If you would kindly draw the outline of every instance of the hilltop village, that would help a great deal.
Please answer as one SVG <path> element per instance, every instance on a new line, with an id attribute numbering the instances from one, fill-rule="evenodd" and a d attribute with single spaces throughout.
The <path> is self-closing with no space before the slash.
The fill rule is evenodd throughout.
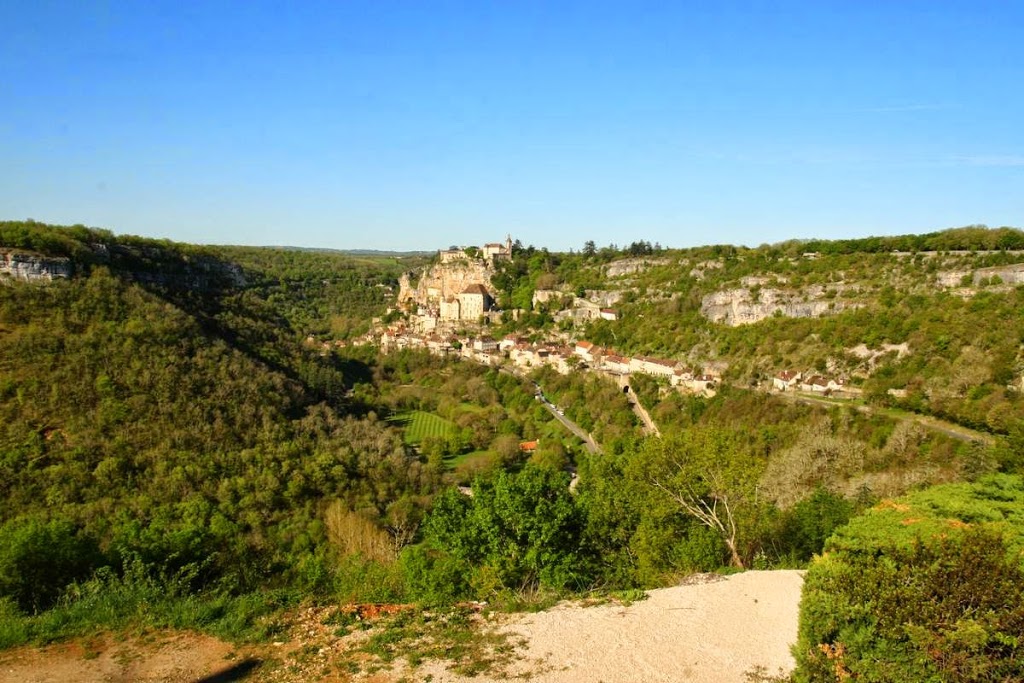
<path id="1" fill-rule="evenodd" d="M 626 388 L 630 374 L 640 373 L 661 378 L 678 391 L 711 396 L 721 381 L 722 364 L 711 362 L 697 366 L 670 359 L 647 356 L 625 356 L 612 348 L 599 346 L 575 335 L 576 328 L 594 320 L 616 321 L 621 313 L 613 307 L 623 294 L 615 291 L 588 290 L 583 297 L 557 290 L 537 289 L 533 294 L 533 306 L 549 305 L 556 309 L 552 316 L 556 323 L 572 323 L 569 331 L 548 331 L 542 340 L 530 340 L 516 333 L 496 339 L 489 334 L 489 327 L 520 316 L 524 311 L 498 309 L 491 280 L 500 262 L 512 259 L 512 236 L 507 236 L 504 243 L 489 243 L 479 247 L 452 247 L 438 252 L 435 262 L 416 279 L 410 272 L 401 277 L 396 307 L 390 311 L 392 322 L 376 319 L 372 331 L 352 342 L 357 345 L 376 344 L 385 352 L 410 348 L 422 349 L 439 356 L 457 357 L 493 367 L 505 366 L 521 372 L 546 366 L 562 374 L 590 371 L 606 374 Z M 801 391 L 839 396 L 860 394 L 842 378 L 786 370 L 779 371 L 762 389 L 777 391 Z"/>

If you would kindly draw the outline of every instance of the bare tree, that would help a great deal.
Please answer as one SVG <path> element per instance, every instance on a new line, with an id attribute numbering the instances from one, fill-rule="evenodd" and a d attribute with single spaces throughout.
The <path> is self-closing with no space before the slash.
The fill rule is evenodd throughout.
<path id="1" fill-rule="evenodd" d="M 643 450 L 647 482 L 666 495 L 687 514 L 719 535 L 728 551 L 732 566 L 745 567 L 745 554 L 741 544 L 743 528 L 755 521 L 760 509 L 757 493 L 757 483 L 764 466 L 763 460 L 751 453 L 749 445 L 740 434 L 711 429 L 690 429 L 685 434 L 647 441 Z"/>
<path id="2" fill-rule="evenodd" d="M 737 548 L 737 526 L 727 493 L 714 493 L 718 477 L 712 472 L 708 481 L 713 492 L 700 496 L 692 486 L 686 486 L 681 490 L 668 487 L 656 479 L 651 478 L 651 483 L 665 493 L 689 514 L 706 526 L 719 533 L 730 554 L 730 563 L 735 567 L 745 568 L 745 564 Z"/>

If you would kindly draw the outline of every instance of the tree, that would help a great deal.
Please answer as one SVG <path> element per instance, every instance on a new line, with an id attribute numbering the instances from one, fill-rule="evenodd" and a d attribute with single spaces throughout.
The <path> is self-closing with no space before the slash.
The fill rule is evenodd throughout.
<path id="1" fill-rule="evenodd" d="M 687 514 L 719 535 L 729 552 L 730 563 L 737 567 L 746 567 L 746 555 L 753 555 L 753 548 L 743 548 L 743 541 L 757 524 L 761 506 L 756 497 L 756 485 L 764 463 L 748 451 L 747 441 L 738 433 L 707 429 L 691 429 L 682 434 L 662 439 L 648 439 L 641 450 L 639 461 L 645 469 L 645 477 L 649 484 L 659 490 Z"/>
<path id="2" fill-rule="evenodd" d="M 25 612 L 35 612 L 49 608 L 58 598 L 68 584 L 87 577 L 103 560 L 95 540 L 82 534 L 67 520 L 57 519 L 46 522 L 37 516 L 12 520 L 0 527 L 0 599 L 10 598 Z"/>
<path id="3" fill-rule="evenodd" d="M 502 586 L 518 590 L 543 585 L 558 589 L 567 587 L 580 588 L 588 582 L 590 564 L 581 549 L 583 522 L 582 515 L 568 489 L 569 478 L 567 473 L 528 465 L 516 475 L 501 472 L 491 481 L 479 479 L 473 483 L 473 497 L 466 497 L 453 489 L 439 497 L 424 526 L 425 545 L 484 575 L 495 576 Z"/>
<path id="4" fill-rule="evenodd" d="M 583 255 L 587 257 L 591 257 L 595 255 L 597 250 L 595 242 L 592 240 L 587 240 L 584 245 L 583 250 Z"/>

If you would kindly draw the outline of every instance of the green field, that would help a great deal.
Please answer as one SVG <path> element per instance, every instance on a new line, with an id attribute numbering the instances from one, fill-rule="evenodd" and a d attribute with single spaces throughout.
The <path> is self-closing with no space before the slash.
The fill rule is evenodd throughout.
<path id="1" fill-rule="evenodd" d="M 434 414 L 422 411 L 409 411 L 392 416 L 389 421 L 403 429 L 404 440 L 407 444 L 414 445 L 419 444 L 424 438 L 431 437 L 447 438 L 456 428 L 455 424 Z"/>

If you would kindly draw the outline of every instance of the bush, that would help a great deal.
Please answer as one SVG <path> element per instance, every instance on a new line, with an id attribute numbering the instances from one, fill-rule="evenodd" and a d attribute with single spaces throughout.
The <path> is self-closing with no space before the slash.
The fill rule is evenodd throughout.
<path id="1" fill-rule="evenodd" d="M 1012 681 L 1024 679 L 1024 565 L 1020 549 L 1024 534 L 1020 503 L 1024 495 L 1024 480 L 1001 475 L 978 483 L 940 486 L 880 505 L 857 518 L 828 541 L 825 554 L 815 561 L 806 578 L 801 606 L 799 641 L 793 650 L 798 664 L 794 680 L 806 683 L 852 679 L 867 682 L 911 681 L 922 682 Z"/>
<path id="2" fill-rule="evenodd" d="M 791 553 L 794 559 L 800 562 L 808 561 L 823 548 L 826 541 L 836 529 L 848 522 L 854 510 L 854 505 L 846 499 L 823 488 L 819 488 L 810 497 L 799 502 L 786 512 L 781 524 L 780 537 L 783 553 Z"/>
<path id="3" fill-rule="evenodd" d="M 11 599 L 22 611 L 35 612 L 47 609 L 54 604 L 61 593 L 69 584 L 86 577 L 103 561 L 95 540 L 81 533 L 71 522 L 59 519 L 48 521 L 33 517 L 11 520 L 0 528 L 0 599 Z"/>
<path id="4" fill-rule="evenodd" d="M 516 475 L 501 472 L 491 481 L 478 480 L 473 483 L 473 497 L 464 496 L 453 489 L 438 498 L 424 528 L 424 540 L 429 549 L 456 562 L 478 568 L 474 577 L 477 594 L 484 598 L 491 589 L 533 589 L 539 586 L 556 589 L 586 587 L 590 578 L 590 564 L 581 546 L 583 523 L 582 513 L 568 490 L 568 474 L 528 465 Z M 425 559 L 413 554 L 408 561 L 419 565 Z"/>

